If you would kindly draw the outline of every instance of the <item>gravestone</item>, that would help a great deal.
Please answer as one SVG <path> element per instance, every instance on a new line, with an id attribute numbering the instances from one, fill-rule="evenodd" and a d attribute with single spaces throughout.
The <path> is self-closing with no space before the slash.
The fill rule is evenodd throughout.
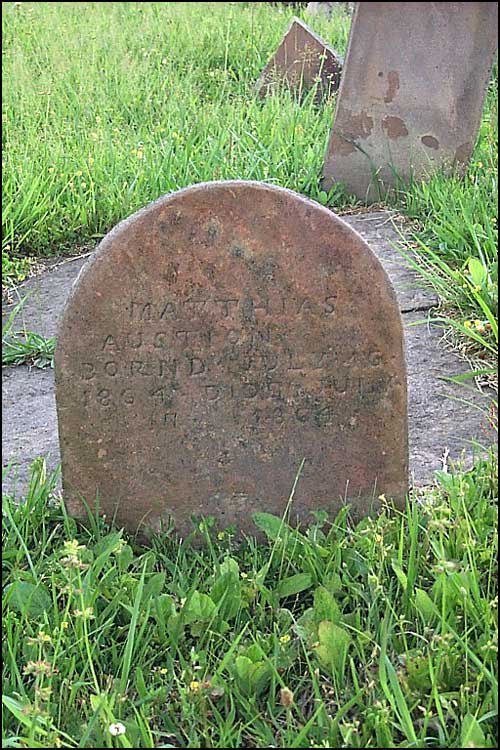
<path id="1" fill-rule="evenodd" d="M 307 2 L 306 12 L 310 15 L 314 16 L 315 15 L 324 16 L 329 19 L 332 17 L 334 7 L 336 6 L 345 13 L 352 14 L 355 4 L 354 2 Z"/>
<path id="2" fill-rule="evenodd" d="M 486 90 L 497 46 L 497 3 L 489 2 L 385 2 L 359 2 L 354 15 L 332 130 L 324 163 L 324 188 L 328 191 L 335 182 L 343 183 L 348 191 L 362 200 L 378 200 L 400 180 L 407 181 L 412 175 L 420 180 L 440 169 L 448 172 L 455 168 L 462 170 L 469 161 L 478 132 Z"/>
<path id="3" fill-rule="evenodd" d="M 265 67 L 257 84 L 257 92 L 263 98 L 285 86 L 296 93 L 300 97 L 306 94 L 317 83 L 314 99 L 317 104 L 337 90 L 339 86 L 342 68 L 342 59 L 334 49 L 325 42 L 298 18 L 293 18 L 278 48 Z"/>
<path id="4" fill-rule="evenodd" d="M 307 13 L 311 15 L 323 15 L 330 19 L 333 11 L 334 2 L 309 2 L 306 9 Z"/>
<path id="5" fill-rule="evenodd" d="M 82 496 L 93 508 L 98 494 L 100 508 L 120 525 L 146 533 L 172 517 L 181 533 L 189 532 L 191 515 L 213 515 L 221 525 L 235 524 L 238 529 L 255 532 L 250 516 L 255 510 L 282 514 L 301 463 L 290 517 L 310 520 L 310 511 L 322 508 L 334 513 L 347 501 L 359 515 L 370 511 L 381 493 L 402 504 L 407 488 L 407 398 L 402 326 L 395 294 L 383 268 L 361 236 L 325 208 L 290 191 L 261 183 L 231 181 L 197 185 L 160 199 L 112 229 L 80 273 L 62 316 L 55 359 L 56 395 L 65 499 L 72 514 L 83 514 Z"/>

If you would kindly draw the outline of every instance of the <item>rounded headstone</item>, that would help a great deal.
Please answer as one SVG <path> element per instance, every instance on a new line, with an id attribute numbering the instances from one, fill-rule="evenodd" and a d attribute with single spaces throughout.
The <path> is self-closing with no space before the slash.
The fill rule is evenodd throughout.
<path id="1" fill-rule="evenodd" d="M 192 516 L 215 516 L 219 525 L 254 532 L 251 514 L 260 510 L 282 515 L 300 466 L 290 517 L 309 520 L 311 511 L 324 509 L 333 514 L 347 501 L 359 515 L 369 511 L 382 493 L 402 504 L 407 490 L 407 397 L 402 325 L 395 295 L 381 264 L 359 235 L 329 210 L 290 191 L 260 183 L 231 181 L 197 185 L 161 198 L 118 225 L 106 236 L 77 279 L 61 320 L 55 357 L 56 393 L 64 491 L 70 512 L 82 516 L 85 504 L 97 506 L 119 525 L 147 534 L 172 518 L 181 533 L 190 532 Z"/>

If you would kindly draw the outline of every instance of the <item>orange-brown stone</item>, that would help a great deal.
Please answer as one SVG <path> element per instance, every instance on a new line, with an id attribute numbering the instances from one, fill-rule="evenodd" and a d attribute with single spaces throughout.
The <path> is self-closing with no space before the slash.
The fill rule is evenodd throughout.
<path id="1" fill-rule="evenodd" d="M 288 29 L 276 51 L 264 69 L 257 85 L 258 94 L 263 97 L 273 93 L 284 86 L 301 97 L 316 85 L 314 99 L 317 104 L 335 92 L 339 87 L 342 68 L 342 58 L 332 47 L 325 42 L 298 18 L 293 18 Z"/>
<path id="2" fill-rule="evenodd" d="M 164 197 L 124 221 L 105 237 L 94 257 L 82 270 L 62 317 L 56 353 L 56 392 L 64 490 L 71 512 L 83 513 L 82 497 L 94 508 L 98 495 L 100 508 L 120 525 L 147 533 L 172 517 L 182 534 L 189 532 L 191 515 L 214 515 L 220 525 L 235 524 L 240 530 L 254 531 L 250 515 L 259 509 L 282 515 L 299 467 L 304 463 L 292 504 L 292 518 L 308 519 L 310 511 L 323 508 L 334 514 L 347 500 L 359 514 L 368 512 L 381 493 L 403 503 L 407 486 L 407 409 L 402 327 L 395 295 L 381 264 L 360 236 L 330 211 L 290 191 L 259 183 L 236 181 L 198 185 Z"/>

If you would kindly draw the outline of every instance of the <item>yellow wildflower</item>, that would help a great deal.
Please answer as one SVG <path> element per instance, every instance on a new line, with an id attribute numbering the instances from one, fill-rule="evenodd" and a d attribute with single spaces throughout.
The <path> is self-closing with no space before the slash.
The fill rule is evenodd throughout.
<path id="1" fill-rule="evenodd" d="M 43 631 L 39 631 L 35 638 L 31 638 L 31 637 L 26 640 L 29 645 L 39 644 L 50 643 L 52 642 L 51 636 Z"/>
<path id="2" fill-rule="evenodd" d="M 75 555 L 80 551 L 86 549 L 86 545 L 80 545 L 76 539 L 72 539 L 72 540 L 64 542 L 64 551 L 66 554 Z"/>
<path id="3" fill-rule="evenodd" d="M 200 688 L 200 685 L 199 681 L 194 680 L 190 682 L 189 689 L 192 692 L 198 692 Z"/>
<path id="4" fill-rule="evenodd" d="M 464 323 L 465 328 L 470 329 L 472 329 L 472 322 L 468 320 L 467 319 Z"/>
<path id="5" fill-rule="evenodd" d="M 289 642 L 290 640 L 290 635 L 288 634 L 283 634 L 279 639 L 282 644 L 285 644 Z"/>

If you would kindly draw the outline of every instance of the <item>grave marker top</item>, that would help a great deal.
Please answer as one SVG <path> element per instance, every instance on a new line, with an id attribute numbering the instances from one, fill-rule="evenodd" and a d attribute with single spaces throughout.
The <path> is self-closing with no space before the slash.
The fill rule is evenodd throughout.
<path id="1" fill-rule="evenodd" d="M 257 85 L 257 91 L 261 97 L 271 94 L 283 84 L 300 96 L 305 95 L 316 83 L 315 103 L 319 104 L 322 100 L 337 91 L 340 84 L 343 60 L 341 56 L 298 18 L 293 18 L 279 46 L 263 70 Z"/>
<path id="2" fill-rule="evenodd" d="M 183 534 L 190 529 L 190 515 L 215 515 L 220 523 L 252 532 L 251 513 L 259 509 L 282 514 L 299 465 L 306 459 L 296 490 L 291 514 L 304 518 L 314 509 L 336 510 L 347 499 L 363 514 L 382 492 L 402 502 L 407 488 L 406 382 L 401 321 L 394 293 L 381 264 L 360 236 L 330 211 L 290 191 L 260 183 L 231 181 L 198 185 L 160 199 L 123 222 L 107 235 L 75 284 L 61 322 L 56 353 L 56 391 L 64 486 L 70 510 L 82 513 L 80 494 L 92 505 L 98 492 L 102 510 L 130 529 L 156 528 L 171 515 Z"/>

